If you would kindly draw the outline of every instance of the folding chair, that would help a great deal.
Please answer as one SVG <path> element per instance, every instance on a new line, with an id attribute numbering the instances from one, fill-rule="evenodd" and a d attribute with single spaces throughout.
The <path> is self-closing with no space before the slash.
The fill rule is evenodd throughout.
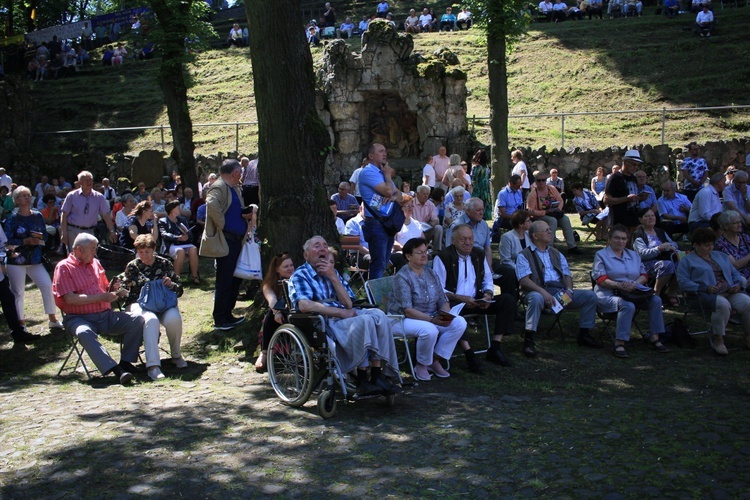
<path id="1" fill-rule="evenodd" d="M 391 324 L 397 323 L 401 323 L 401 332 L 405 331 L 403 323 L 405 315 L 387 314 L 387 307 L 389 298 L 393 285 L 394 275 L 366 281 L 364 285 L 369 304 L 376 305 L 386 313 Z M 410 369 L 411 374 L 414 380 L 417 380 L 414 371 L 414 366 L 409 346 L 409 338 L 403 333 L 394 333 L 394 338 L 400 340 L 404 343 L 405 351 L 405 357 Z M 403 363 L 403 359 L 399 359 L 399 364 Z"/>
<path id="2" fill-rule="evenodd" d="M 606 332 L 612 341 L 615 341 L 616 337 L 611 328 L 610 329 L 612 322 L 616 322 L 618 313 L 617 311 L 611 312 L 602 312 L 598 303 L 596 309 L 597 317 L 602 321 L 603 327 L 598 336 L 601 340 L 602 334 Z M 633 319 L 632 324 L 644 340 L 648 340 L 645 337 L 636 320 L 638 315 L 641 310 L 640 308 L 636 307 L 635 313 Z M 596 281 L 593 277 L 593 273 L 591 270 L 589 274 L 592 290 L 595 290 Z"/>
<path id="3" fill-rule="evenodd" d="M 549 336 L 555 327 L 556 325 L 560 332 L 561 340 L 565 340 L 565 334 L 560 321 L 561 316 L 564 310 L 558 313 L 554 313 L 551 309 L 546 308 L 542 310 L 542 316 L 553 316 L 554 320 L 544 334 L 545 336 Z M 519 288 L 518 299 L 518 307 L 522 312 L 525 317 L 527 307 L 526 306 L 526 291 Z M 488 329 L 488 336 L 489 334 L 489 327 Z"/>
<path id="4" fill-rule="evenodd" d="M 91 373 L 97 369 L 90 370 L 87 366 L 83 357 L 86 352 L 84 348 L 80 344 L 78 337 L 72 333 L 68 333 L 66 329 L 66 335 L 71 343 L 71 347 L 56 376 L 59 377 L 75 352 L 76 360 L 71 370 L 75 372 L 79 364 L 82 366 L 87 377 L 87 381 L 93 379 Z M 100 334 L 100 337 L 106 338 L 109 340 L 119 342 L 120 352 L 122 352 L 124 336 L 120 336 L 116 339 L 111 338 Z"/>
<path id="5" fill-rule="evenodd" d="M 351 285 L 357 278 L 361 281 L 364 287 L 366 280 L 365 276 L 369 273 L 369 269 L 363 268 L 360 263 L 360 255 L 359 251 L 360 243 L 360 235 L 341 235 L 340 240 L 341 249 L 345 252 L 345 264 L 346 262 L 345 271 L 349 273 L 350 279 L 349 281 Z"/>
<path id="6" fill-rule="evenodd" d="M 689 330 L 690 336 L 706 334 L 708 338 L 711 349 L 713 350 L 712 326 L 710 319 L 711 313 L 709 310 L 708 316 L 697 292 L 689 292 L 679 288 L 682 295 L 685 308 L 683 314 L 683 322 L 687 325 L 687 317 L 689 312 L 700 311 L 703 324 L 701 329 L 694 332 Z M 681 259 L 686 254 L 683 252 L 672 253 L 671 259 L 674 265 L 676 271 Z"/>

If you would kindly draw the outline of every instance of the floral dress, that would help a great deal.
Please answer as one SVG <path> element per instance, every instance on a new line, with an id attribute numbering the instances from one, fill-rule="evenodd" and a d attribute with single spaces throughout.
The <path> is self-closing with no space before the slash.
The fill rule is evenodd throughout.
<path id="1" fill-rule="evenodd" d="M 172 290 L 176 291 L 178 298 L 182 295 L 183 289 L 179 282 L 179 278 L 174 271 L 171 261 L 158 255 L 155 255 L 155 262 L 150 266 L 146 266 L 141 260 L 137 258 L 127 264 L 125 271 L 118 276 L 121 282 L 121 286 L 129 290 L 129 295 L 125 298 L 124 305 L 127 306 L 137 302 L 142 288 L 148 281 L 161 280 L 165 277 L 169 277 L 173 284 Z"/>
<path id="2" fill-rule="evenodd" d="M 447 223 L 449 219 L 452 225 L 459 217 L 465 213 L 465 205 L 460 209 L 455 207 L 453 203 L 446 204 L 443 224 L 446 231 L 450 225 Z"/>
<path id="3" fill-rule="evenodd" d="M 492 220 L 492 211 L 493 205 L 491 197 L 490 182 L 490 170 L 488 166 L 476 165 L 472 168 L 471 174 L 474 187 L 472 194 L 473 197 L 479 198 L 483 201 L 485 210 L 484 213 L 484 220 Z"/>
<path id="4" fill-rule="evenodd" d="M 723 236 L 716 240 L 715 245 L 715 249 L 724 253 L 732 257 L 736 261 L 742 259 L 750 253 L 750 236 L 741 232 L 739 235 L 739 241 L 737 247 Z M 750 266 L 746 266 L 738 270 L 741 275 L 747 279 L 750 279 Z"/>

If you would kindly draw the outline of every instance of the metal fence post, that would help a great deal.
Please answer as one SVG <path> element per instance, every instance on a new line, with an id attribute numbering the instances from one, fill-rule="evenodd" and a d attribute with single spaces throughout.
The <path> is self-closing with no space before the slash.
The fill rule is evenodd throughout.
<path id="1" fill-rule="evenodd" d="M 561 114 L 561 148 L 565 148 L 565 113 Z"/>
<path id="2" fill-rule="evenodd" d="M 476 115 L 472 115 L 472 120 L 471 135 L 474 136 L 475 136 L 475 129 Z"/>
<path id="3" fill-rule="evenodd" d="M 165 146 L 164 129 L 164 125 L 162 125 L 160 126 L 161 136 L 161 141 L 162 151 L 165 151 Z"/>
<path id="4" fill-rule="evenodd" d="M 235 152 L 239 153 L 239 123 L 235 121 Z"/>
<path id="5" fill-rule="evenodd" d="M 667 108 L 663 107 L 662 112 L 662 123 L 661 140 L 661 144 L 664 145 L 665 143 L 665 138 L 666 118 L 666 109 Z"/>

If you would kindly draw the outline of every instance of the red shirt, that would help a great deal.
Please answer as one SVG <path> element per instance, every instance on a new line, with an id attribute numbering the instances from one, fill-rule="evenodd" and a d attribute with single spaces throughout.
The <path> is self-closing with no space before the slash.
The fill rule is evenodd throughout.
<path id="1" fill-rule="evenodd" d="M 111 309 L 111 304 L 107 302 L 97 302 L 84 305 L 73 305 L 67 304 L 63 297 L 69 293 L 92 295 L 108 292 L 109 283 L 104 269 L 96 258 L 89 264 L 85 264 L 71 253 L 67 258 L 59 262 L 54 271 L 52 287 L 56 305 L 66 314 L 92 314 Z"/>

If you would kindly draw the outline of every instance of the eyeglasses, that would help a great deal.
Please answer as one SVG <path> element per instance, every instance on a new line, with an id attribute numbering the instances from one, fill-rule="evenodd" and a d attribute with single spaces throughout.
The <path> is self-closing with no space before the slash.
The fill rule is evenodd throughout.
<path id="1" fill-rule="evenodd" d="M 428 251 L 413 251 L 412 254 L 415 255 L 420 256 L 427 255 L 428 253 Z"/>
<path id="2" fill-rule="evenodd" d="M 546 182 L 546 179 L 537 179 L 534 181 L 538 183 L 541 182 Z"/>

